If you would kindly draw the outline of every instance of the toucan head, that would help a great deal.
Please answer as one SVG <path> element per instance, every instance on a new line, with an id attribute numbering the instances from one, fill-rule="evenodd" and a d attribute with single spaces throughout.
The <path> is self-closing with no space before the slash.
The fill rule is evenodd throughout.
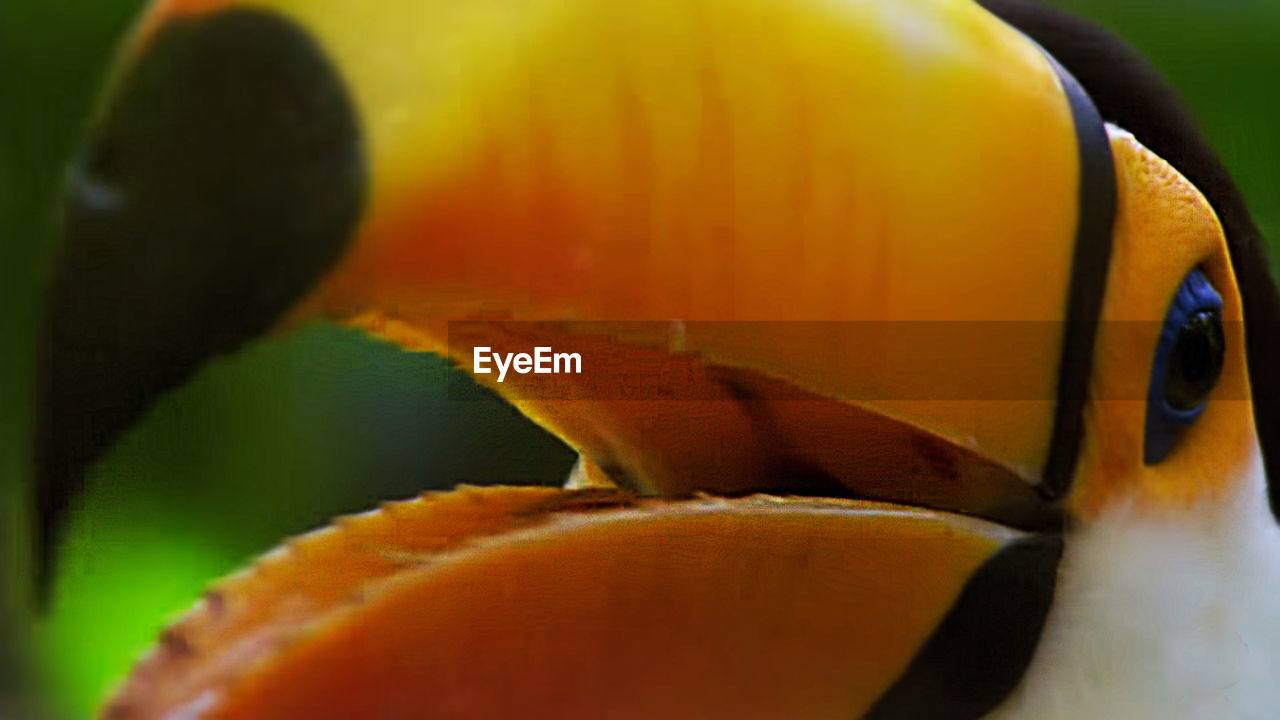
<path id="1" fill-rule="evenodd" d="M 53 280 L 40 368 L 37 501 L 46 545 L 88 466 L 158 399 L 212 359 L 280 326 L 316 316 L 357 325 L 407 347 L 449 354 L 617 480 L 667 494 L 767 491 L 866 497 L 970 513 L 1030 529 L 1087 521 L 1119 501 L 1162 513 L 1226 496 L 1248 482 L 1260 452 L 1248 369 L 1272 350 L 1246 340 L 1244 321 L 1275 327 L 1274 291 L 1237 194 L 1181 115 L 1150 120 L 1134 112 L 1134 96 L 1169 104 L 1167 89 L 1131 62 L 1099 76 L 1097 55 L 1128 52 L 1095 29 L 1019 3 L 949 0 L 837 3 L 768 0 L 629 3 L 547 0 L 531 2 L 426 3 L 178 0 L 154 5 L 128 42 L 68 180 L 62 253 Z M 545 346 L 581 353 L 581 375 L 482 374 L 474 347 L 512 353 Z M 1276 434 L 1270 390 L 1257 415 Z"/>

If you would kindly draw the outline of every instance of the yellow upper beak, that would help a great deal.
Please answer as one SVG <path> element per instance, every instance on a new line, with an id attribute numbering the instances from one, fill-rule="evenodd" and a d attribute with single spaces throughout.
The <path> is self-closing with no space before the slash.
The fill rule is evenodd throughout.
<path id="1" fill-rule="evenodd" d="M 779 489 L 903 500 L 1037 527 L 1055 522 L 1042 499 L 1067 491 L 1081 440 L 1086 393 L 1118 382 L 1108 368 L 1089 374 L 1107 275 L 1107 251 L 1081 247 L 1100 240 L 1145 248 L 1122 250 L 1108 274 L 1132 273 L 1131 253 L 1169 257 L 1141 294 L 1114 288 L 1106 296 L 1109 317 L 1142 317 L 1158 325 L 1179 280 L 1208 254 L 1225 263 L 1220 229 L 1202 198 L 1194 210 L 1199 248 L 1146 249 L 1163 228 L 1121 224 L 1121 236 L 1107 238 L 1113 211 L 1089 208 L 1099 197 L 1131 215 L 1197 192 L 1187 184 L 1145 198 L 1111 184 L 1150 160 L 1122 156 L 1119 171 L 1105 158 L 1107 141 L 1070 77 L 1022 35 L 967 0 L 848 3 L 721 2 L 618 4 L 548 0 L 542 2 L 365 8 L 355 17 L 340 3 L 268 3 L 313 32 L 348 82 L 366 134 L 372 194 L 352 250 L 300 309 L 354 322 L 409 346 L 448 354 L 469 368 L 476 345 L 513 353 L 541 346 L 582 351 L 581 377 L 477 375 L 620 479 L 669 493 Z M 1145 371 L 1155 340 L 1145 336 L 1123 361 Z M 1147 377 L 1126 378 L 1125 397 L 1145 398 Z M 362 39 L 371 35 L 397 50 L 393 59 Z M 446 325 L 446 320 L 503 320 L 508 324 Z M 1126 477 L 1139 466 L 1127 464 L 1103 474 Z M 1218 270 L 1219 286 L 1233 293 L 1233 278 Z"/>
<path id="2" fill-rule="evenodd" d="M 1118 131 L 1106 131 L 1083 90 L 1036 44 L 968 0 L 831 3 L 765 0 L 629 3 L 553 0 L 453 4 L 270 0 L 244 3 L 172 1 L 155 6 L 129 47 L 121 74 L 128 89 L 159 46 L 171 52 L 206 19 L 240 12 L 246 28 L 268 26 L 306 50 L 281 59 L 281 78 L 304 56 L 329 68 L 318 88 L 344 95 L 354 119 L 337 137 L 358 140 L 359 190 L 315 184 L 360 208 L 339 259 L 291 312 L 295 320 L 321 314 L 472 366 L 476 346 L 511 354 L 547 347 L 581 356 L 581 375 L 477 375 L 623 483 L 671 494 L 764 490 L 869 497 L 977 514 L 1023 527 L 1054 526 L 1073 477 L 1089 476 L 1070 509 L 1083 511 L 1144 474 L 1140 422 L 1159 325 L 1183 277 L 1202 266 L 1222 294 L 1227 325 L 1239 319 L 1239 303 L 1217 220 L 1196 189 Z M 1242 401 L 1224 420 L 1236 439 L 1193 462 L 1230 468 L 1253 442 L 1238 323 L 1228 331 L 1223 393 Z M 1098 318 L 1146 320 L 1150 331 L 1121 342 Z M 305 178 L 345 177 L 349 152 Z M 1125 413 L 1103 403 L 1117 397 L 1138 403 Z M 190 51 L 193 72 L 205 72 L 199 53 Z M 281 121 L 268 100 L 263 123 Z M 237 39 L 222 23 L 218 43 Z M 1187 241 L 1160 245 L 1172 233 Z"/>

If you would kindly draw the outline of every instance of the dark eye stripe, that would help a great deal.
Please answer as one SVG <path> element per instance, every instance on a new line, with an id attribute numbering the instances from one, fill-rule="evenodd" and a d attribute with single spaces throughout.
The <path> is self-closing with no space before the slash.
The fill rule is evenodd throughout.
<path id="1" fill-rule="evenodd" d="M 1061 497 L 1068 491 L 1077 460 L 1083 429 L 1083 415 L 1112 247 L 1112 236 L 1116 211 L 1116 189 L 1114 163 L 1104 122 L 1085 90 L 1063 66 L 1045 51 L 1046 56 L 1057 74 L 1069 102 L 1076 131 L 1080 171 L 1078 212 L 1062 350 L 1059 367 L 1055 414 L 1049 450 L 1042 474 L 1041 491 L 1051 499 Z"/>

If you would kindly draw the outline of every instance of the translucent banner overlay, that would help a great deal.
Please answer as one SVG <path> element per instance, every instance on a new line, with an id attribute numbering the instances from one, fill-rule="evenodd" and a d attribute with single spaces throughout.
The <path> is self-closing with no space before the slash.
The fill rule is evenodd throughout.
<path id="1" fill-rule="evenodd" d="M 852 401 L 1052 401 L 1056 395 L 1063 324 L 1059 322 L 978 322 L 616 321 L 550 322 L 504 321 L 448 322 L 446 341 L 450 358 L 480 383 L 527 400 L 640 401 L 715 400 L 762 380 L 774 395 L 793 392 L 797 399 L 818 396 Z M 1101 322 L 1095 352 L 1091 397 L 1096 399 L 1146 401 L 1162 323 L 1158 322 Z M 1242 335 L 1241 323 L 1224 323 L 1225 366 L 1211 396 L 1215 399 L 1247 400 L 1247 385 L 1231 360 Z M 451 398 L 475 397 L 450 387 Z M 460 376 L 453 380 L 459 388 L 471 382 Z"/>

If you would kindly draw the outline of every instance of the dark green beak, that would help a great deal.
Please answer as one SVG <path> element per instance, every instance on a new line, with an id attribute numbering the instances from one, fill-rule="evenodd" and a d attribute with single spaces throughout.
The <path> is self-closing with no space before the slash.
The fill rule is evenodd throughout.
<path id="1" fill-rule="evenodd" d="M 265 332 L 341 256 L 360 218 L 367 174 L 356 114 L 343 83 L 316 42 L 295 25 L 274 14 L 235 10 L 177 18 L 159 29 L 126 64 L 70 174 L 62 219 L 63 246 L 52 277 L 40 343 L 35 446 L 38 586 L 47 595 L 54 546 L 72 499 L 78 495 L 87 469 L 168 390 L 183 383 L 209 359 Z"/>

